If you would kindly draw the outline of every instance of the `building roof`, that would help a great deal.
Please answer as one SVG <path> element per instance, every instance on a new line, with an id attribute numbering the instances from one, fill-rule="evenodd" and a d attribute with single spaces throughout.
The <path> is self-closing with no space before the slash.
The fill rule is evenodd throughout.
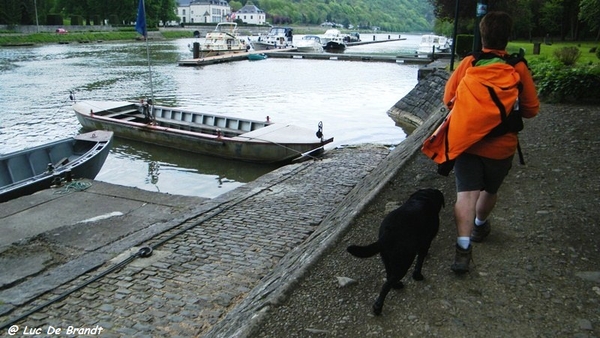
<path id="1" fill-rule="evenodd" d="M 247 13 L 251 14 L 256 13 L 264 13 L 264 11 L 260 9 L 250 2 L 247 3 L 247 4 L 240 9 L 237 13 Z"/>
<path id="2" fill-rule="evenodd" d="M 178 6 L 179 7 L 188 7 L 192 4 L 197 5 L 210 5 L 210 4 L 214 5 L 229 6 L 228 2 L 225 0 L 177 0 Z"/>

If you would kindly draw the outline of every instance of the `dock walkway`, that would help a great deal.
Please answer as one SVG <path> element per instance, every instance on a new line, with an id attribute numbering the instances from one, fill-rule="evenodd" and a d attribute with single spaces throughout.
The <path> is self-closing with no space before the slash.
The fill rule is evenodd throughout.
<path id="1" fill-rule="evenodd" d="M 227 62 L 248 60 L 248 55 L 252 53 L 266 53 L 268 57 L 279 58 L 309 59 L 332 60 L 355 61 L 380 62 L 389 62 L 411 64 L 426 64 L 431 62 L 431 58 L 420 58 L 415 55 L 400 55 L 396 56 L 382 55 L 371 55 L 351 53 L 302 53 L 297 51 L 296 48 L 287 48 L 283 49 L 278 49 L 255 51 L 232 53 L 187 59 L 179 60 L 178 66 L 202 66 Z M 396 38 L 398 39 L 378 40 L 354 42 L 348 43 L 348 46 L 353 46 L 406 40 L 404 38 Z"/>

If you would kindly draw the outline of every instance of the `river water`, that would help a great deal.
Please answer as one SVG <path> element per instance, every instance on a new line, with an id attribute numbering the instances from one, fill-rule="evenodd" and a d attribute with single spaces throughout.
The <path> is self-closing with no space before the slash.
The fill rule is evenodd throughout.
<path id="1" fill-rule="evenodd" d="M 158 104 L 188 107 L 200 111 L 263 120 L 267 115 L 275 122 L 288 122 L 316 130 L 319 120 L 323 122 L 325 136 L 334 136 L 335 141 L 326 148 L 365 143 L 373 143 L 395 146 L 407 136 L 386 114 L 387 110 L 411 90 L 417 82 L 417 66 L 389 63 L 291 59 L 272 58 L 260 61 L 240 61 L 200 67 L 179 67 L 178 60 L 192 58 L 188 46 L 192 38 L 149 43 L 150 68 L 148 64 L 146 44 L 138 42 L 100 42 L 80 44 L 58 44 L 11 48 L 0 48 L 0 153 L 6 153 L 67 137 L 83 132 L 71 108 L 70 92 L 79 100 L 136 100 L 153 94 Z M 224 160 L 116 138 L 103 168 L 96 179 L 104 182 L 175 194 L 213 198 L 272 171 L 276 167 Z M 402 35 L 406 40 L 372 44 L 347 48 L 346 53 L 406 54 L 417 49 L 420 39 L 419 35 Z M 377 39 L 386 39 L 388 35 L 377 35 Z"/>

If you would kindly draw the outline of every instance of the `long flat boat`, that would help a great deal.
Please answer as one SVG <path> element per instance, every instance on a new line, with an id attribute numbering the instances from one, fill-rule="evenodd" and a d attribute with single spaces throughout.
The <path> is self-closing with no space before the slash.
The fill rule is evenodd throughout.
<path id="1" fill-rule="evenodd" d="M 81 101 L 74 104 L 73 108 L 80 123 L 85 129 L 103 129 L 113 131 L 115 136 L 183 150 L 230 159 L 261 163 L 273 163 L 288 162 L 308 154 L 312 155 L 322 151 L 324 145 L 332 142 L 333 138 L 323 137 L 321 122 L 316 131 L 288 124 L 282 124 L 211 114 L 205 114 L 180 108 L 150 105 L 145 102 L 111 101 Z"/>
<path id="2" fill-rule="evenodd" d="M 50 187 L 56 179 L 62 180 L 67 176 L 71 178 L 83 178 L 94 179 L 101 169 L 108 155 L 112 143 L 113 133 L 109 131 L 98 130 L 15 152 L 6 154 L 0 154 L 0 202 L 4 202 L 18 197 L 31 194 Z"/>

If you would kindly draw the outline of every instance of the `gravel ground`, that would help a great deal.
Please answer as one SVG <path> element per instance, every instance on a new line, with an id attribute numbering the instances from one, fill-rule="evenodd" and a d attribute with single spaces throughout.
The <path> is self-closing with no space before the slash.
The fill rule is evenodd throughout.
<path id="1" fill-rule="evenodd" d="M 453 175 L 443 177 L 435 174 L 435 165 L 420 153 L 415 154 L 408 167 L 401 170 L 355 220 L 350 229 L 314 266 L 283 303 L 271 309 L 253 333 L 253 337 L 557 337 L 600 337 L 600 230 L 598 226 L 600 198 L 600 181 L 597 176 L 600 165 L 600 106 L 543 104 L 540 115 L 528 122 L 520 137 L 527 165 L 520 165 L 516 159 L 512 170 L 500 191 L 500 199 L 491 219 L 493 231 L 485 242 L 474 244 L 471 272 L 460 277 L 449 270 L 454 257 L 455 229 L 453 215 L 455 192 Z M 371 306 L 384 280 L 384 267 L 378 258 L 358 259 L 345 252 L 347 245 L 369 243 L 376 238 L 379 225 L 388 207 L 401 203 L 417 188 L 434 187 L 443 191 L 446 197 L 446 208 L 442 210 L 440 231 L 433 244 L 423 270 L 425 281 L 413 281 L 407 273 L 404 290 L 392 290 L 388 296 L 381 317 L 371 314 Z M 338 277 L 350 278 L 355 282 L 345 286 L 339 286 Z"/>

